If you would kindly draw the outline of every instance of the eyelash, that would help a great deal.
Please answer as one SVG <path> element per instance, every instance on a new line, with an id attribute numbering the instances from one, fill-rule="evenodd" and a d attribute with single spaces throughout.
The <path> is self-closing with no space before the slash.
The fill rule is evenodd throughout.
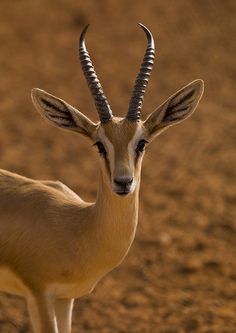
<path id="1" fill-rule="evenodd" d="M 99 154 L 102 156 L 106 157 L 106 155 L 107 153 L 105 148 L 104 145 L 100 142 L 99 141 L 97 142 L 93 145 L 97 146 Z"/>
<path id="2" fill-rule="evenodd" d="M 147 143 L 149 142 L 144 139 L 142 139 L 142 141 L 141 139 L 137 145 L 136 150 L 135 150 L 137 155 L 138 155 L 144 151 L 146 143 Z"/>

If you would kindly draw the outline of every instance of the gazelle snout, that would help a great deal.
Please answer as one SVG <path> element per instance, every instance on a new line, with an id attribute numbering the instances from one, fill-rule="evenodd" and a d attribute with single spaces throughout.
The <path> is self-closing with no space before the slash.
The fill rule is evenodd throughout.
<path id="1" fill-rule="evenodd" d="M 131 176 L 118 176 L 113 180 L 115 187 L 115 192 L 119 195 L 126 195 L 131 192 L 132 185 L 133 181 L 133 177 Z"/>

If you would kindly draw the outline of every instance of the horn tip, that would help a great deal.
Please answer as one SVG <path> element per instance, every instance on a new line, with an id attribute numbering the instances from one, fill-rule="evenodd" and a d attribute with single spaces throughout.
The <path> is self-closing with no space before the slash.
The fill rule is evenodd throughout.
<path id="1" fill-rule="evenodd" d="M 82 44 L 83 43 L 85 39 L 85 35 L 90 25 L 91 24 L 87 24 L 83 29 L 80 36 L 80 44 Z"/>
<path id="2" fill-rule="evenodd" d="M 149 29 L 143 24 L 140 22 L 138 24 L 145 32 L 149 32 L 150 33 Z"/>
<path id="3" fill-rule="evenodd" d="M 139 22 L 138 24 L 144 31 L 147 37 L 148 41 L 149 42 L 150 42 L 152 47 L 154 48 L 154 41 L 151 31 L 143 24 Z"/>
<path id="4" fill-rule="evenodd" d="M 144 26 L 145 25 L 140 22 L 137 24 L 142 27 L 143 27 L 147 28 Z"/>

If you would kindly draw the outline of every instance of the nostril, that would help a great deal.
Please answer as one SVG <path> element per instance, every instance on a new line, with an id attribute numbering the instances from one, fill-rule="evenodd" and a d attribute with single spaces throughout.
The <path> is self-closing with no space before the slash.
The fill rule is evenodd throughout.
<path id="1" fill-rule="evenodd" d="M 120 176 L 122 177 L 117 177 L 114 179 L 114 183 L 121 186 L 122 184 L 122 186 L 127 185 L 131 185 L 133 181 L 133 178 L 128 176 Z"/>

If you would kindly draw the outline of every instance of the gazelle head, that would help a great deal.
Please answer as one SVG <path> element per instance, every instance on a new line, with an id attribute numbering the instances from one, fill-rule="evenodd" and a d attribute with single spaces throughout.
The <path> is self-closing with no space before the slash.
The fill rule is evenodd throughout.
<path id="1" fill-rule="evenodd" d="M 133 192 L 139 186 L 142 159 L 147 145 L 165 129 L 184 120 L 192 114 L 197 106 L 203 92 L 203 80 L 196 80 L 179 90 L 154 111 L 144 120 L 140 119 L 144 95 L 153 65 L 155 50 L 154 41 L 151 32 L 144 26 L 140 24 L 147 37 L 147 47 L 141 67 L 136 79 L 132 95 L 126 116 L 123 118 L 114 117 L 111 110 L 93 66 L 88 52 L 85 45 L 85 36 L 88 26 L 82 31 L 80 39 L 79 55 L 83 71 L 94 100 L 100 120 L 98 123 L 94 123 L 82 113 L 64 101 L 40 89 L 36 88 L 32 89 L 32 99 L 34 104 L 42 116 L 57 126 L 77 132 L 91 139 L 93 143 L 97 148 L 100 155 L 101 169 L 102 177 L 105 183 L 118 195 L 126 195 Z"/>

